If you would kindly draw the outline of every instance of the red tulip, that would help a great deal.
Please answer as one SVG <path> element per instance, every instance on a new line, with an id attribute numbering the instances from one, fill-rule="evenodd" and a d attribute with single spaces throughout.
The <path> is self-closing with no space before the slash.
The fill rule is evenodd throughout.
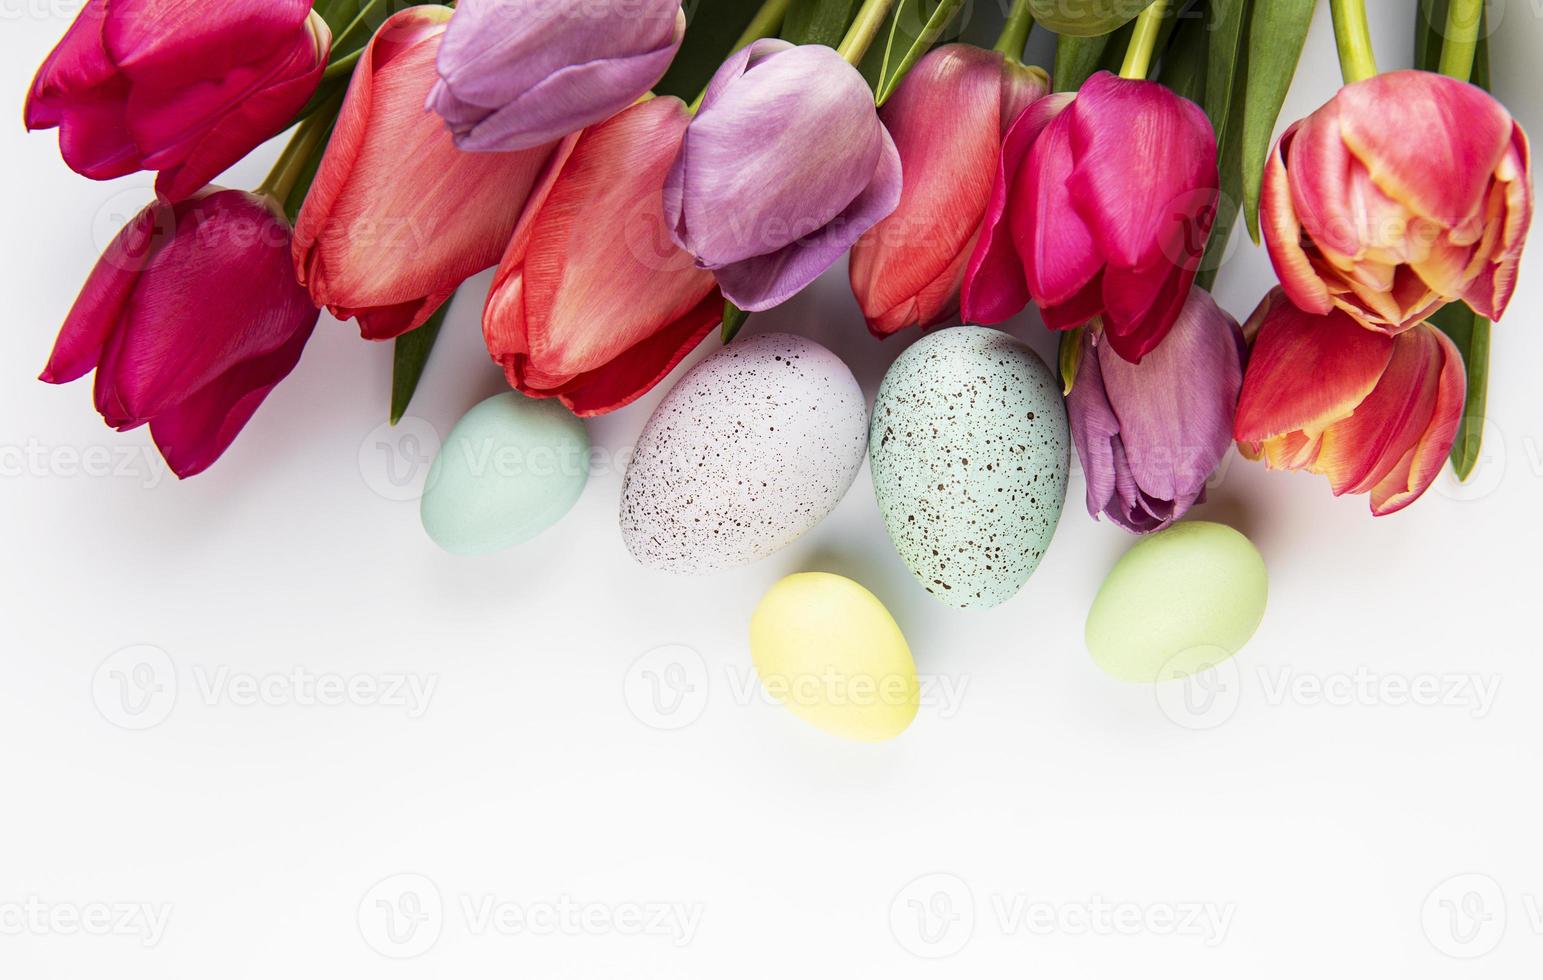
<path id="1" fill-rule="evenodd" d="M 163 199 L 174 202 L 186 198 L 285 127 L 316 89 L 326 64 L 332 38 L 324 20 L 311 10 L 311 0 L 226 0 L 213 4 L 192 0 L 88 0 L 67 33 L 39 69 L 26 101 L 25 120 L 28 130 L 59 127 L 61 152 L 71 168 L 92 179 L 109 179 L 141 170 L 160 170 L 155 189 Z"/>
<path id="2" fill-rule="evenodd" d="M 963 289 L 963 313 L 970 322 L 995 323 L 1014 315 L 1032 298 L 1051 329 L 1073 329 L 1099 317 L 1111 348 L 1128 361 L 1139 362 L 1172 328 L 1189 295 L 1214 215 L 1219 183 L 1214 132 L 1201 109 L 1160 84 L 1099 73 L 1091 77 L 1072 100 L 1056 96 L 1030 105 L 1008 131 L 994 193 Z"/>
<path id="3" fill-rule="evenodd" d="M 540 188 L 534 194 L 497 271 L 484 314 L 484 335 L 491 356 L 504 368 L 510 384 L 532 397 L 557 397 L 578 415 L 597 415 L 622 407 L 654 387 L 721 319 L 724 304 L 711 273 L 696 267 L 691 256 L 672 243 L 661 203 L 663 185 L 691 118 L 682 102 L 662 96 L 638 104 L 564 142 Z"/>
<path id="4" fill-rule="evenodd" d="M 1319 314 L 1338 308 L 1368 328 L 1394 334 L 1415 325 L 1444 304 L 1461 299 L 1486 318 L 1499 319 L 1510 299 L 1533 208 L 1529 150 L 1526 136 L 1504 107 L 1479 87 L 1428 72 L 1398 70 L 1348 85 L 1318 111 L 1291 126 L 1278 142 L 1264 176 L 1261 224 L 1273 263 L 1289 298 L 1300 308 Z"/>
<path id="5" fill-rule="evenodd" d="M 1275 469 L 1303 469 L 1328 476 L 1335 495 L 1370 493 L 1371 511 L 1379 516 L 1395 512 L 1416 500 L 1433 483 L 1450 451 L 1462 416 L 1467 384 L 1461 355 L 1442 332 L 1423 322 L 1394 337 L 1364 328 L 1338 309 L 1323 316 L 1301 311 L 1278 288 L 1268 295 L 1250 322 L 1259 328 L 1246 372 L 1233 432 L 1243 452 Z"/>
<path id="6" fill-rule="evenodd" d="M 852 251 L 849 274 L 853 290 L 873 334 L 883 337 L 911 325 L 934 326 L 954 318 L 959 308 L 959 289 L 990 198 L 1004 131 L 1026 106 L 1047 94 L 1048 80 L 1041 69 L 1024 67 L 998 53 L 963 44 L 950 44 L 932 51 L 913 68 L 879 114 L 898 148 L 905 178 L 899 207 L 862 236 Z"/>
<path id="7" fill-rule="evenodd" d="M 320 314 L 291 273 L 289 224 L 271 201 L 245 192 L 212 188 L 175 205 L 154 202 L 133 219 L 106 249 L 69 314 L 41 379 L 56 384 L 72 381 L 95 369 L 95 405 L 109 425 L 121 431 L 149 423 L 152 437 L 172 470 L 181 478 L 201 473 L 226 450 L 271 390 L 294 368 Z"/>
<path id="8" fill-rule="evenodd" d="M 363 337 L 378 340 L 393 338 L 422 324 L 466 279 L 496 263 L 551 152 L 551 145 L 509 153 L 466 153 L 458 150 L 439 118 L 422 107 L 436 79 L 435 57 L 452 10 L 442 6 L 413 6 L 390 17 L 367 46 L 357 66 L 331 140 L 297 221 L 294 245 L 294 271 L 318 305 L 325 305 L 340 319 L 357 317 Z"/>

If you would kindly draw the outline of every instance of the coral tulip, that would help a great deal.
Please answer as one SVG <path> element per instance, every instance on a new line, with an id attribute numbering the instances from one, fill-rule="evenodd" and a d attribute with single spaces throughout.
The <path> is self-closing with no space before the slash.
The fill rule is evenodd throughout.
<path id="1" fill-rule="evenodd" d="M 721 319 L 724 303 L 711 277 L 670 241 L 660 204 L 664 180 L 691 117 L 680 99 L 660 97 L 632 107 L 564 143 L 540 188 L 535 192 L 500 265 L 484 313 L 484 333 L 488 348 L 514 387 L 534 397 L 557 397 L 578 415 L 602 414 L 628 404 L 658 383 Z"/>
<path id="2" fill-rule="evenodd" d="M 1264 301 L 1250 322 L 1258 326 L 1235 421 L 1235 435 L 1243 452 L 1275 469 L 1303 469 L 1329 477 L 1335 495 L 1369 493 L 1372 513 L 1379 516 L 1395 512 L 1416 500 L 1434 480 L 1450 452 L 1463 411 L 1466 388 L 1464 366 L 1459 352 L 1442 332 L 1423 322 L 1395 336 L 1364 329 L 1343 310 L 1322 315 L 1301 311 L 1277 288 Z"/>
<path id="3" fill-rule="evenodd" d="M 156 202 L 138 214 L 108 246 L 70 312 L 41 379 L 56 384 L 72 381 L 95 369 L 95 405 L 109 425 L 121 431 L 149 423 L 151 435 L 171 469 L 181 478 L 201 473 L 226 450 L 271 390 L 294 368 L 320 314 L 294 279 L 290 259 L 290 227 L 274 203 L 245 192 L 212 187 L 174 206 Z"/>
<path id="4" fill-rule="evenodd" d="M 1326 105 L 1286 130 L 1268 163 L 1262 190 L 1261 222 L 1271 258 L 1288 296 L 1299 308 L 1322 315 L 1337 307 L 1366 327 L 1392 334 L 1414 326 L 1442 305 L 1460 299 L 1486 318 L 1499 319 L 1510 299 L 1533 208 L 1529 150 L 1526 135 L 1501 104 L 1477 86 L 1425 71 L 1396 71 L 1344 86 Z"/>
<path id="5" fill-rule="evenodd" d="M 877 117 L 871 90 L 856 69 L 830 48 L 818 45 L 796 46 L 780 40 L 760 40 L 732 56 L 713 77 L 697 117 L 691 123 L 665 185 L 664 210 L 674 241 L 695 257 L 698 267 L 712 270 L 725 296 L 743 310 L 764 310 L 780 304 L 814 280 L 852 246 L 863 233 L 896 208 L 901 194 L 901 163 L 894 141 Z"/>
<path id="6" fill-rule="evenodd" d="M 960 287 L 990 197 L 1000 155 L 1002 134 L 1025 107 L 1048 94 L 1048 80 L 1041 69 L 1024 67 L 998 53 L 963 44 L 949 44 L 930 52 L 909 72 L 879 115 L 897 145 L 905 178 L 900 203 L 896 210 L 863 235 L 851 252 L 850 285 L 873 333 L 882 337 L 908 326 L 934 326 L 956 317 Z"/>
<path id="7" fill-rule="evenodd" d="M 1162 341 L 1187 301 L 1214 215 L 1219 184 L 1215 135 L 1202 109 L 1159 84 L 1099 73 L 1091 77 L 1071 100 L 1044 99 L 1025 110 L 1006 136 L 996 186 L 965 282 L 963 313 L 972 322 L 995 323 L 1014 315 L 1032 298 L 1051 329 L 1072 329 L 1101 316 L 1105 339 L 1121 357 L 1137 362 Z"/>
<path id="8" fill-rule="evenodd" d="M 439 76 L 427 104 L 445 120 L 461 149 L 469 151 L 504 151 L 530 148 L 549 143 L 616 114 L 642 96 L 662 77 L 683 41 L 686 19 L 679 0 L 589 0 L 574 5 L 547 0 L 461 0 L 437 56 Z"/>
<path id="9" fill-rule="evenodd" d="M 59 127 L 61 154 L 72 169 L 92 179 L 109 179 L 141 170 L 159 171 L 155 189 L 163 199 L 174 202 L 189 197 L 260 144 L 280 132 L 312 95 L 322 76 L 331 43 L 330 31 L 308 0 L 232 0 L 212 5 L 193 0 L 89 0 L 40 68 L 25 103 L 25 123 L 29 130 Z"/>
<path id="10" fill-rule="evenodd" d="M 318 305 L 325 305 L 339 318 L 357 317 L 366 339 L 390 339 L 421 325 L 469 277 L 497 263 L 515 227 L 524 204 L 551 153 L 550 146 L 510 153 L 469 154 L 459 151 L 437 118 L 423 110 L 423 101 L 434 79 L 434 57 L 452 11 L 442 6 L 414 6 L 393 15 L 369 43 L 359 61 L 330 142 L 297 220 L 294 244 L 295 273 Z"/>
<path id="11" fill-rule="evenodd" d="M 1087 331 L 1074 386 L 1066 399 L 1070 426 L 1087 481 L 1087 508 L 1093 517 L 1102 513 L 1125 529 L 1142 534 L 1166 527 L 1204 499 L 1206 482 L 1231 445 L 1233 414 L 1242 384 L 1243 337 L 1235 320 L 1198 287 L 1192 287 L 1187 301 L 1165 341 L 1136 365 L 1117 355 Z"/>

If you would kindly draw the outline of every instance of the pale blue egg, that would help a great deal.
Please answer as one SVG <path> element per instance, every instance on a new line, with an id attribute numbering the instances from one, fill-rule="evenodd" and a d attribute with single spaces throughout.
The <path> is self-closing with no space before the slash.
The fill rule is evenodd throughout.
<path id="1" fill-rule="evenodd" d="M 555 400 L 537 400 L 512 391 L 490 397 L 472 408 L 454 426 L 431 467 L 421 505 L 422 522 L 430 538 L 447 551 L 457 554 L 485 554 L 523 543 L 559 521 L 580 497 L 589 474 L 589 441 L 584 424 Z"/>
<path id="2" fill-rule="evenodd" d="M 1055 532 L 1065 499 L 1069 468 L 1069 430 L 1061 390 L 1051 371 L 1030 348 L 1000 330 L 963 325 L 929 334 L 906 350 L 888 370 L 875 401 L 870 436 L 870 461 L 876 497 L 889 535 L 901 558 L 929 594 L 954 607 L 990 607 L 1009 599 L 1021 589 L 1040 562 Z"/>

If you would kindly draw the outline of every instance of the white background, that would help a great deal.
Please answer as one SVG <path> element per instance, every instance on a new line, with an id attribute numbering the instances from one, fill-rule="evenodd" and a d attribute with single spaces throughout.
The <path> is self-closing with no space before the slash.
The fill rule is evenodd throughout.
<path id="1" fill-rule="evenodd" d="M 1543 669 L 1536 626 L 1543 419 L 1535 253 L 1496 341 L 1485 461 L 1470 488 L 1443 480 L 1410 511 L 1374 521 L 1363 498 L 1332 499 L 1325 481 L 1230 459 L 1200 516 L 1235 524 L 1260 546 L 1272 575 L 1268 616 L 1204 711 L 1101 675 L 1081 645 L 1083 618 L 1102 577 L 1133 539 L 1086 516 L 1077 472 L 1054 546 L 1026 590 L 996 610 L 958 612 L 930 601 L 888 546 L 865 469 L 834 515 L 796 545 L 752 568 L 682 579 L 635 566 L 616 529 L 620 473 L 601 466 L 568 519 L 530 544 L 491 558 L 455 559 L 433 547 L 385 468 L 409 464 L 466 409 L 504 384 L 480 347 L 476 278 L 457 305 L 403 435 L 383 431 L 391 353 L 325 317 L 300 366 L 211 472 L 179 485 L 151 455 L 146 431 L 114 435 L 93 414 L 88 381 L 54 388 L 32 380 L 102 243 L 149 195 L 148 176 L 94 185 L 64 168 L 51 133 L 26 136 L 14 120 L 0 138 L 9 190 L 3 247 L 9 324 L 0 336 L 3 563 L 0 584 L 0 975 L 17 978 L 342 976 L 494 978 L 859 977 L 1523 977 L 1543 962 L 1543 852 L 1538 832 Z M 752 693 L 745 624 L 761 593 L 784 574 L 818 568 L 855 577 L 889 605 L 934 687 L 913 728 L 895 742 L 869 746 L 830 739 Z M 866 334 L 839 268 L 750 330 L 793 330 L 821 340 L 848 360 L 871 397 L 886 366 L 914 335 L 879 344 Z M 1532 133 L 1543 133 L 1543 26 L 1535 1 L 1507 0 L 1494 42 L 1496 88 Z M 74 4 L 4 0 L 0 81 L 9 120 Z M 1308 113 L 1339 84 L 1325 3 L 1284 118 Z M 432 684 L 426 704 L 362 693 L 343 705 L 314 704 L 294 677 Z M 1223 270 L 1218 297 L 1241 320 L 1272 282 L 1264 254 L 1247 244 Z M 1384 67 L 1408 64 L 1412 3 L 1375 0 L 1371 16 Z M 596 445 L 621 453 L 670 382 L 638 404 L 590 425 Z M 410 941 L 393 946 L 383 908 L 412 909 L 425 913 Z M 123 908 L 128 931 L 72 929 L 70 917 Z M 140 714 L 123 710 L 121 672 L 151 684 Z M 225 180 L 252 187 L 278 149 L 273 144 Z M 108 451 L 128 472 L 90 476 L 74 459 Z M 1053 340 L 1027 315 L 1011 326 L 1048 357 Z M 970 30 L 989 44 L 999 12 L 984 0 Z M 535 917 L 524 932 L 482 918 L 490 907 Z M 657 712 L 649 683 L 684 696 L 674 713 Z M 238 692 L 261 677 L 269 695 L 251 704 Z M 141 905 L 169 917 L 150 933 Z M 567 903 L 578 921 L 541 918 Z"/>

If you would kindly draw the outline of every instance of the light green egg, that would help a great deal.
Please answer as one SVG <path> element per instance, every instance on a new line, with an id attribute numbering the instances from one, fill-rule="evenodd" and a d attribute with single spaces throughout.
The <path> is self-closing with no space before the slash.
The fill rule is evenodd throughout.
<path id="1" fill-rule="evenodd" d="M 1117 562 L 1094 599 L 1086 624 L 1085 641 L 1094 661 L 1109 675 L 1126 681 L 1149 682 L 1190 676 L 1230 658 L 1250 640 L 1263 618 L 1267 596 L 1267 572 L 1261 554 L 1243 534 L 1223 524 L 1188 520 L 1143 538 Z"/>
<path id="2" fill-rule="evenodd" d="M 490 397 L 472 408 L 456 423 L 432 464 L 421 503 L 421 518 L 427 534 L 441 547 L 454 554 L 485 554 L 523 543 L 559 521 L 580 497 L 589 473 L 589 441 L 584 424 L 555 400 L 537 400 L 512 391 Z"/>

